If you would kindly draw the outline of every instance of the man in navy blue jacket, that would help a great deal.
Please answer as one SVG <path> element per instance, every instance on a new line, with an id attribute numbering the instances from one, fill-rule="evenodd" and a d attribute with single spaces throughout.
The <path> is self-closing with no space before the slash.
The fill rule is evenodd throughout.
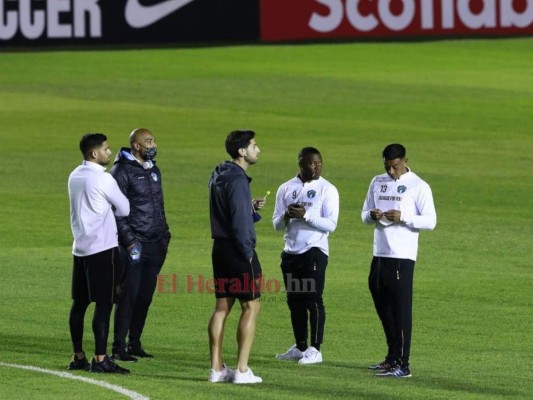
<path id="1" fill-rule="evenodd" d="M 251 178 L 246 175 L 246 168 L 256 163 L 260 151 L 254 138 L 256 133 L 247 129 L 230 132 L 225 141 L 226 150 L 232 159 L 217 166 L 213 172 L 209 184 L 211 230 L 213 241 L 212 257 L 215 286 L 216 305 L 208 327 L 209 332 L 211 361 L 210 382 L 259 383 L 263 380 L 254 374 L 248 366 L 248 360 L 254 338 L 257 316 L 260 309 L 260 284 L 262 269 L 255 251 L 256 241 L 254 221 L 258 220 L 255 210 L 261 208 L 264 202 L 257 203 L 252 200 L 250 189 Z M 227 368 L 222 359 L 222 344 L 224 333 L 224 324 L 237 298 L 242 309 L 237 332 L 238 348 L 238 364 L 235 371 Z"/>
<path id="2" fill-rule="evenodd" d="M 137 361 L 136 357 L 154 357 L 142 348 L 141 338 L 157 281 L 157 277 L 166 258 L 170 237 L 170 233 L 165 214 L 163 197 L 161 173 L 154 159 L 157 153 L 157 147 L 153 133 L 143 127 L 132 131 L 129 138 L 131 148 L 122 148 L 117 155 L 114 165 L 110 172 L 116 180 L 120 189 L 130 201 L 131 209 L 129 217 L 117 217 L 117 223 L 120 248 L 128 262 L 128 274 L 122 300 L 116 305 L 113 348 L 113 359 L 131 362 Z M 126 344 L 126 335 L 130 339 Z"/>

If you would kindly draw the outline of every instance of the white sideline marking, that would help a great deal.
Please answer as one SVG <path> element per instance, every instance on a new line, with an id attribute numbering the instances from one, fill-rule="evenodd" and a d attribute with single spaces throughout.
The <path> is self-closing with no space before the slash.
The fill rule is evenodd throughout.
<path id="1" fill-rule="evenodd" d="M 124 388 L 120 386 L 111 384 L 106 382 L 80 376 L 74 375 L 70 373 L 51 370 L 46 369 L 32 366 L 23 365 L 0 362 L 0 366 L 15 368 L 32 371 L 44 373 L 57 376 L 64 378 L 82 381 L 88 383 L 103 387 L 104 388 L 109 389 L 124 395 L 131 399 L 136 400 L 149 400 L 149 398 L 144 396 L 141 394 Z"/>

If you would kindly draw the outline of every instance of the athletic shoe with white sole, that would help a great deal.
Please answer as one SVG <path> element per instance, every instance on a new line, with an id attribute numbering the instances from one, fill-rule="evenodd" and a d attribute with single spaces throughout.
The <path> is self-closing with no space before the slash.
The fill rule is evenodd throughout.
<path id="1" fill-rule="evenodd" d="M 237 369 L 235 372 L 233 382 L 235 384 L 251 384 L 260 383 L 262 382 L 262 378 L 255 376 L 250 368 L 245 372 L 241 372 Z"/>
<path id="2" fill-rule="evenodd" d="M 409 367 L 405 367 L 397 366 L 396 367 L 388 371 L 384 371 L 377 374 L 376 375 L 376 376 L 380 377 L 384 377 L 405 378 L 412 377 Z"/>
<path id="3" fill-rule="evenodd" d="M 297 348 L 296 344 L 295 344 L 289 348 L 285 353 L 281 354 L 276 354 L 275 358 L 279 360 L 299 360 L 305 355 L 302 351 Z"/>
<path id="4" fill-rule="evenodd" d="M 301 365 L 306 364 L 311 364 L 320 363 L 323 361 L 322 357 L 322 353 L 314 347 L 312 346 L 307 348 L 305 352 L 303 353 L 303 357 L 297 363 Z"/>
<path id="5" fill-rule="evenodd" d="M 230 382 L 233 380 L 234 376 L 234 371 L 230 369 L 224 364 L 223 365 L 223 369 L 220 371 L 216 371 L 213 369 L 210 370 L 208 381 L 213 383 L 224 382 Z"/>

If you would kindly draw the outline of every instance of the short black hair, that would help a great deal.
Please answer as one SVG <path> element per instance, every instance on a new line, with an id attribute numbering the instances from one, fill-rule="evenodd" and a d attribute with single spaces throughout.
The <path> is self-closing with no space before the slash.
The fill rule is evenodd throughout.
<path id="1" fill-rule="evenodd" d="M 237 159 L 239 156 L 238 150 L 242 148 L 246 148 L 249 146 L 250 140 L 254 138 L 255 132 L 251 130 L 236 130 L 229 133 L 225 141 L 225 147 L 227 152 L 233 159 Z"/>
<path id="2" fill-rule="evenodd" d="M 298 155 L 298 160 L 301 161 L 309 154 L 318 154 L 320 157 L 321 155 L 321 154 L 318 149 L 317 149 L 313 147 L 305 147 L 301 149 Z"/>
<path id="3" fill-rule="evenodd" d="M 107 139 L 105 135 L 101 133 L 88 133 L 83 135 L 81 139 L 79 144 L 80 150 L 83 155 L 86 160 L 91 152 L 95 149 L 100 147 Z"/>
<path id="4" fill-rule="evenodd" d="M 406 154 L 406 150 L 404 146 L 396 143 L 397 144 L 390 144 L 386 146 L 382 153 L 383 159 L 386 160 L 393 160 L 398 158 L 402 159 L 405 158 Z"/>

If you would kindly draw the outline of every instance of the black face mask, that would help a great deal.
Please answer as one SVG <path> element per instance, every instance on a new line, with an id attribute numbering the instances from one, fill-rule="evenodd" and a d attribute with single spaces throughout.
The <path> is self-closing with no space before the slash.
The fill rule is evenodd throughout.
<path id="1" fill-rule="evenodd" d="M 157 147 L 154 147 L 150 148 L 145 148 L 143 152 L 140 153 L 141 157 L 145 160 L 152 160 L 156 157 L 157 153 Z"/>

